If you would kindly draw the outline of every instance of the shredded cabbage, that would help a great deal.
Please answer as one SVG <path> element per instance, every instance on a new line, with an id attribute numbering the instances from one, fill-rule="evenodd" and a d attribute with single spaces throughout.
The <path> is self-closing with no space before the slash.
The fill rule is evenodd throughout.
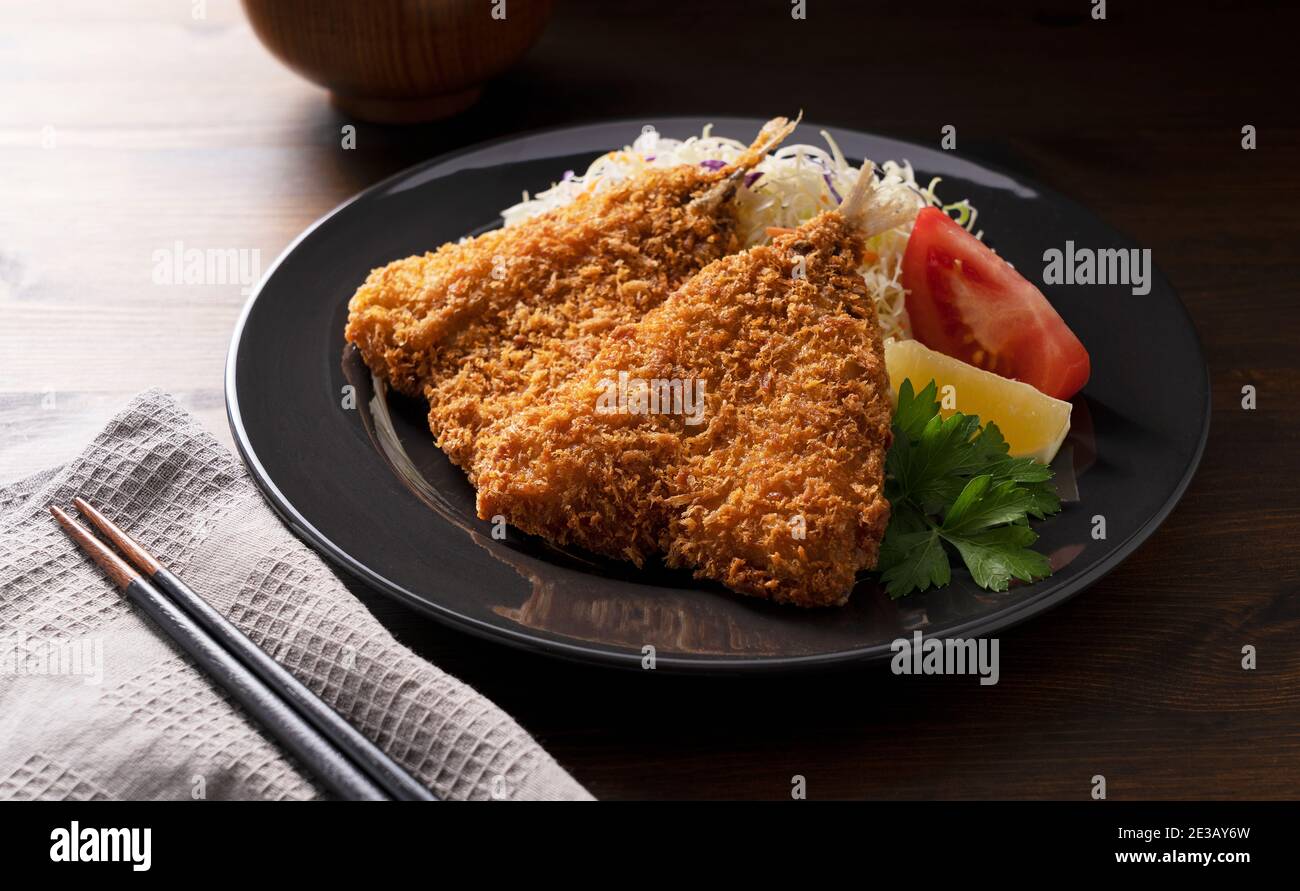
<path id="1" fill-rule="evenodd" d="M 768 227 L 794 228 L 819 213 L 837 206 L 858 176 L 859 169 L 848 162 L 830 135 L 822 131 L 829 150 L 814 145 L 786 145 L 767 156 L 754 168 L 737 194 L 740 234 L 746 248 L 769 240 Z M 744 142 L 712 135 L 710 125 L 699 135 L 680 140 L 663 137 L 653 127 L 647 126 L 629 147 L 600 156 L 581 175 L 566 170 L 560 182 L 502 211 L 506 227 L 567 204 L 583 192 L 596 192 L 648 168 L 688 164 L 715 167 L 734 161 L 747 147 Z M 905 305 L 906 292 L 900 282 L 902 257 L 913 225 L 909 222 L 868 239 L 869 261 L 859 270 L 876 305 L 884 338 L 911 339 Z M 912 198 L 918 212 L 925 206 L 940 207 L 969 231 L 973 231 L 978 212 L 967 200 L 944 205 L 934 191 L 941 180 L 937 176 L 921 189 L 908 161 L 876 164 L 877 188 Z"/>

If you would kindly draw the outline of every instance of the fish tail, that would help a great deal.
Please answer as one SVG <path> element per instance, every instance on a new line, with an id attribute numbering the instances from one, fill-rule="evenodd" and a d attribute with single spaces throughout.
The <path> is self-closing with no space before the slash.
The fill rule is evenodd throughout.
<path id="1" fill-rule="evenodd" d="M 864 239 L 904 224 L 916 216 L 916 205 L 900 195 L 885 196 L 876 185 L 873 162 L 867 161 L 863 165 L 859 176 L 838 208 L 839 213 L 859 228 Z"/>

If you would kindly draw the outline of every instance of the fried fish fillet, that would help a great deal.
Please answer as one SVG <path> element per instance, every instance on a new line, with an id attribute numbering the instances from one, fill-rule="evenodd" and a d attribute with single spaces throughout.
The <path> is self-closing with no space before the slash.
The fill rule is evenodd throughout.
<path id="1" fill-rule="evenodd" d="M 868 169 L 840 209 L 823 213 L 775 242 L 712 262 L 641 320 L 613 330 L 594 359 L 550 395 L 483 430 L 477 483 L 479 516 L 501 515 L 524 531 L 639 563 L 651 554 L 743 593 L 804 607 L 846 603 L 857 571 L 874 566 L 890 509 L 883 493 L 885 454 L 891 440 L 891 402 L 878 318 L 861 276 L 865 234 L 897 226 L 916 208 L 871 204 L 871 175 Z M 652 412 L 644 399 L 624 399 L 625 410 L 608 411 L 611 385 L 647 382 L 638 392 L 681 393 L 703 381 L 704 409 L 700 425 L 684 412 Z"/>
<path id="2" fill-rule="evenodd" d="M 752 146 L 733 163 L 717 170 L 686 165 L 651 169 L 602 191 L 586 193 L 568 205 L 518 224 L 375 269 L 352 297 L 345 337 L 358 347 L 368 367 L 399 392 L 428 399 L 430 428 L 439 447 L 475 481 L 478 434 L 483 428 L 537 403 L 590 360 L 608 331 L 640 317 L 706 264 L 739 249 L 734 196 L 746 172 L 795 127 L 780 117 L 766 124 Z"/>

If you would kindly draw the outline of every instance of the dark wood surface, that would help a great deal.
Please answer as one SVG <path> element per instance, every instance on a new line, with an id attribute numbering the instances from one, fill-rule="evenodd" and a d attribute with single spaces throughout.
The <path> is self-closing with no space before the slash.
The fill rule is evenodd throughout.
<path id="1" fill-rule="evenodd" d="M 341 117 L 318 90 L 281 68 L 256 42 L 236 5 L 214 1 L 196 22 L 189 3 L 159 2 L 9 4 L 0 13 L 0 479 L 11 479 L 74 452 L 115 404 L 146 385 L 167 387 L 228 443 L 221 397 L 221 362 L 243 297 L 237 286 L 155 286 L 149 252 L 168 245 L 259 248 L 264 266 L 314 218 L 377 179 L 442 151 L 531 128 L 615 117 L 691 114 L 768 116 L 803 109 L 809 119 L 935 144 L 944 123 L 957 126 L 959 154 L 1013 167 L 1078 199 L 1145 246 L 1182 294 L 1203 339 L 1213 378 L 1213 428 L 1199 474 L 1163 528 L 1119 569 L 1072 602 L 1002 636 L 1000 684 L 980 688 L 972 678 L 898 679 L 882 668 L 780 679 L 712 681 L 569 666 L 471 640 L 376 596 L 361 594 L 402 640 L 499 701 L 600 798 L 788 797 L 792 775 L 804 774 L 812 798 L 1087 798 L 1094 774 L 1105 775 L 1110 799 L 1300 797 L 1300 486 L 1297 482 L 1300 273 L 1297 269 L 1300 137 L 1293 66 L 1295 17 L 1256 3 L 1110 4 L 1106 21 L 1093 21 L 1088 0 L 1015 4 L 854 4 L 809 0 L 807 20 L 792 20 L 789 2 L 615 4 L 568 0 L 523 65 L 491 84 L 477 107 L 451 122 L 405 129 L 358 125 L 356 151 L 340 150 Z M 1258 670 L 1241 669 L 1242 646 L 1258 648 Z M 1241 149 L 1244 124 L 1258 127 L 1258 149 Z M 1242 410 L 1241 388 L 1257 387 L 1258 409 Z"/>

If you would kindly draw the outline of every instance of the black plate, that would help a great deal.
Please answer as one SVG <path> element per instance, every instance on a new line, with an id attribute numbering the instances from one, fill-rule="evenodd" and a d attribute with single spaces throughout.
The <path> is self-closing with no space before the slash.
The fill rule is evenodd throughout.
<path id="1" fill-rule="evenodd" d="M 659 668 L 720 672 L 820 666 L 888 657 L 892 640 L 916 631 L 946 637 L 992 634 L 1064 601 L 1107 573 L 1154 531 L 1182 494 L 1196 467 L 1209 429 L 1208 372 L 1194 327 L 1171 285 L 1153 269 L 1151 293 L 1136 297 L 1124 286 L 1047 287 L 1045 292 L 1093 355 L 1093 377 L 1075 404 L 1072 433 L 1056 463 L 1066 492 L 1079 492 L 1058 516 L 1036 526 L 1057 570 L 1050 579 L 1001 594 L 982 592 L 959 572 L 945 589 L 892 602 L 865 578 L 847 608 L 812 612 L 771 606 L 660 568 L 647 569 L 558 550 L 512 529 L 502 542 L 475 516 L 472 488 L 431 442 L 422 405 L 374 394 L 364 368 L 345 353 L 342 335 L 348 299 L 371 268 L 496 224 L 498 210 L 637 136 L 642 121 L 609 123 L 545 132 L 499 141 L 426 162 L 378 184 L 327 215 L 299 237 L 265 274 L 236 327 L 227 365 L 226 393 L 230 423 L 240 451 L 271 503 L 301 538 L 364 581 L 442 620 L 485 637 L 580 660 L 635 666 L 653 644 Z M 1136 246 L 1075 203 L 1021 178 L 919 146 L 861 133 L 828 128 L 850 159 L 910 159 L 923 183 L 931 174 L 945 177 L 939 192 L 950 201 L 967 196 L 978 207 L 986 241 L 1032 280 L 1041 282 L 1044 250 L 1074 241 L 1077 246 L 1130 248 Z M 679 118 L 650 122 L 673 138 L 699 133 L 706 119 Z M 715 132 L 748 140 L 762 121 L 714 118 Z M 790 141 L 820 144 L 817 126 L 805 123 Z M 1091 537 L 1097 515 L 1106 517 L 1106 539 Z M 356 409 L 344 408 L 346 386 L 358 387 Z"/>

